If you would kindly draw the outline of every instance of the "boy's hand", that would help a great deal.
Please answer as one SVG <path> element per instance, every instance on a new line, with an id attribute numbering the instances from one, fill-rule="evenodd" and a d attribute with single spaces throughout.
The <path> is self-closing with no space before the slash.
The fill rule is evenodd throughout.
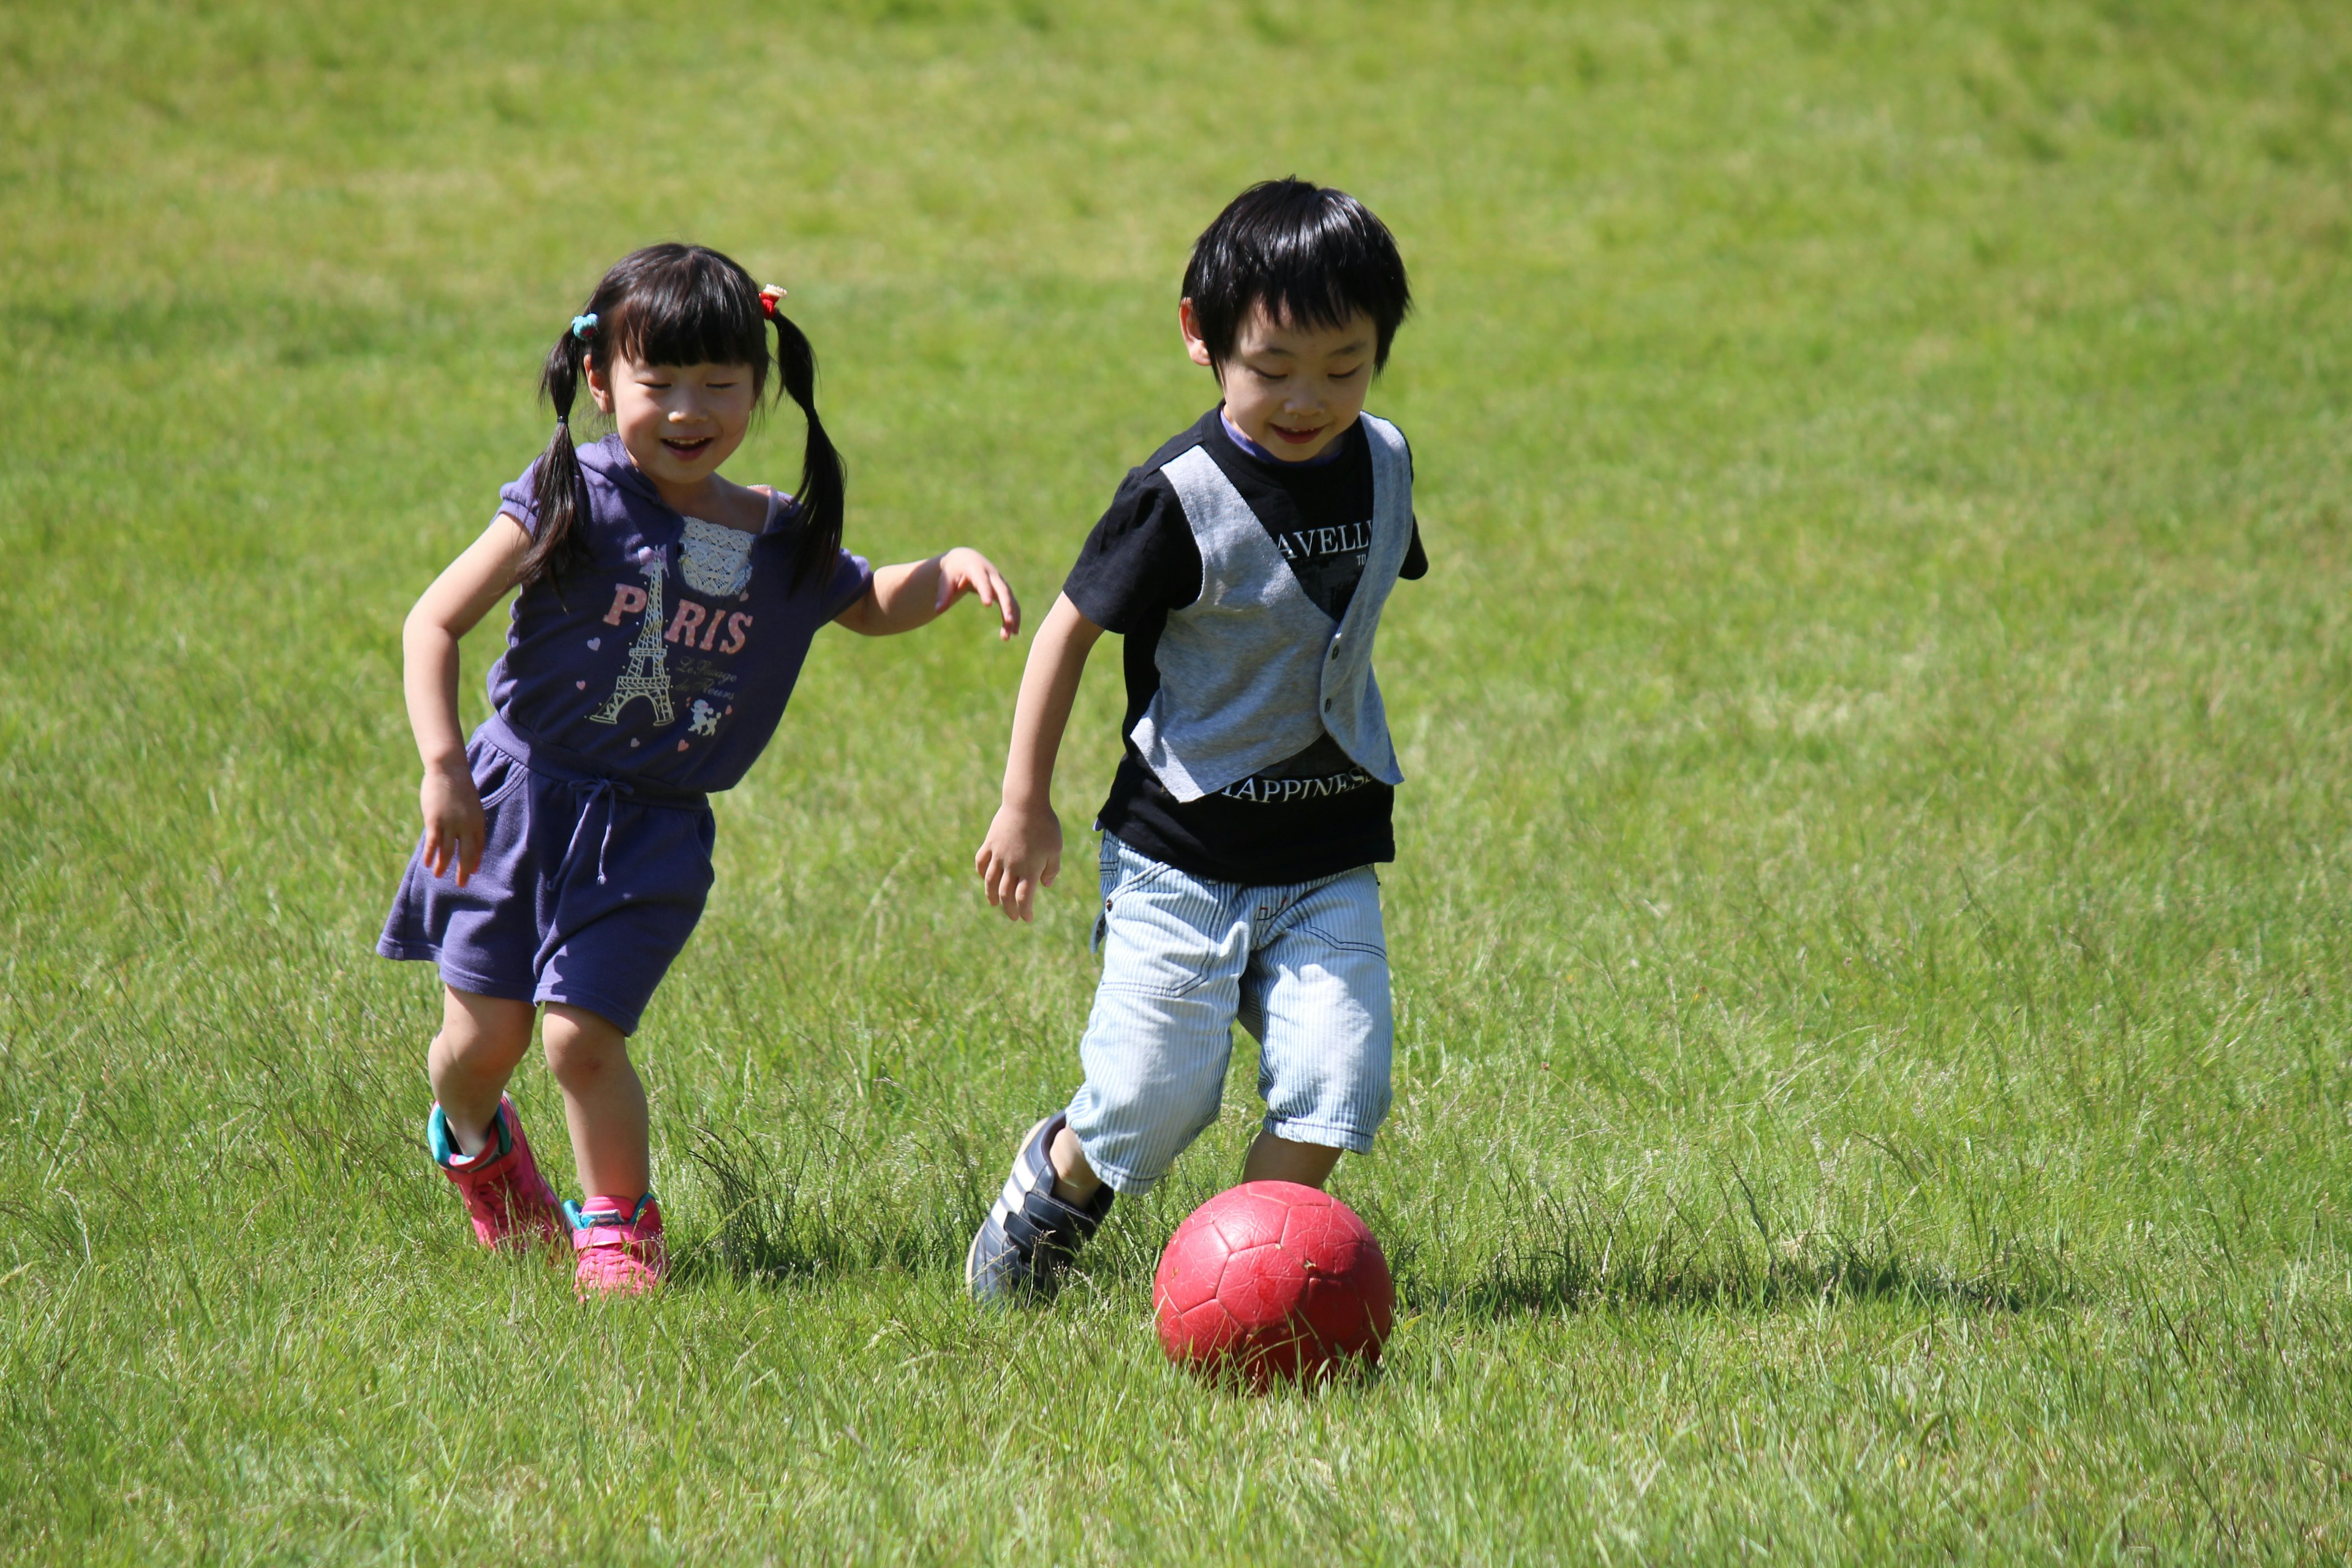
<path id="1" fill-rule="evenodd" d="M 1001 805 L 975 858 L 975 870 L 983 881 L 989 901 L 1011 920 L 1031 921 L 1038 888 L 1051 886 L 1058 875 L 1063 833 L 1050 805 L 1054 763 L 1088 651 L 1103 632 L 1063 594 L 1045 616 L 1031 648 L 1016 704 Z"/>
<path id="2" fill-rule="evenodd" d="M 420 801 L 425 826 L 424 865 L 436 878 L 454 869 L 457 885 L 462 888 L 478 868 L 484 849 L 486 815 L 466 761 L 461 757 L 455 762 L 427 768 L 420 788 Z"/>
<path id="3" fill-rule="evenodd" d="M 1024 808 L 1007 804 L 1000 808 L 975 858 L 975 868 L 983 882 L 989 901 L 1011 920 L 1032 921 L 1037 889 L 1052 886 L 1057 878 L 1062 847 L 1062 832 L 1056 816 L 1049 806 Z"/>
<path id="4" fill-rule="evenodd" d="M 939 556 L 940 584 L 933 614 L 942 614 L 965 593 L 976 593 L 983 605 L 997 608 L 1000 617 L 1000 641 L 1008 641 L 1020 630 L 1021 614 L 1019 604 L 1001 573 L 983 554 L 968 547 L 956 547 Z"/>

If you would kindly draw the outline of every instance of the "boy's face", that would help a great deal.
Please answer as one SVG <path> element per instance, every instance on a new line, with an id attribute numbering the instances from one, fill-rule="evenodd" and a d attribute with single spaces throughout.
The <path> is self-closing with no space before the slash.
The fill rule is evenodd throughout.
<path id="1" fill-rule="evenodd" d="M 1357 423 L 1366 398 L 1377 345 L 1376 323 L 1361 311 L 1343 327 L 1328 328 L 1278 322 L 1269 318 L 1262 302 L 1254 306 L 1236 335 L 1233 357 L 1217 365 L 1200 332 L 1191 300 L 1180 305 L 1180 318 L 1192 360 L 1218 373 L 1227 416 L 1244 436 L 1285 461 L 1304 462 L 1318 457 Z"/>

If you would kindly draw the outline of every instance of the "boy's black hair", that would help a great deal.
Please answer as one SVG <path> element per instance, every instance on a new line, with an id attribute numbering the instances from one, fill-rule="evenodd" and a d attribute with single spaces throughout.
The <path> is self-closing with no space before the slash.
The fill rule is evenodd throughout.
<path id="1" fill-rule="evenodd" d="M 670 243 L 638 249 L 613 266 L 583 307 L 579 330 L 566 329 L 548 355 L 541 386 L 559 416 L 556 430 L 535 468 L 537 530 L 520 567 L 522 584 L 562 574 L 588 553 L 579 528 L 588 501 L 568 421 L 591 353 L 608 374 L 617 358 L 646 364 L 743 364 L 750 368 L 755 405 L 768 384 L 767 324 L 776 327 L 775 363 L 782 390 L 800 407 L 807 428 L 803 473 L 793 501 L 803 529 L 793 568 L 794 584 L 830 563 L 841 545 L 845 470 L 814 407 L 814 354 L 798 326 L 763 302 L 760 287 L 733 259 L 708 247 Z"/>
<path id="2" fill-rule="evenodd" d="M 1405 269 L 1391 233 L 1367 207 L 1343 192 L 1292 177 L 1256 184 L 1237 196 L 1197 238 L 1181 285 L 1213 363 L 1220 367 L 1234 355 L 1238 334 L 1253 306 L 1262 303 L 1274 321 L 1323 328 L 1341 328 L 1360 311 L 1370 317 L 1377 330 L 1375 370 L 1384 367 L 1395 332 L 1412 307 Z"/>

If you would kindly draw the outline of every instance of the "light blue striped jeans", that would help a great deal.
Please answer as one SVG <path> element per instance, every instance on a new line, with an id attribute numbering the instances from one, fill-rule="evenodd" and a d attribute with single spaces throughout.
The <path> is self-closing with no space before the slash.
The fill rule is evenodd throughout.
<path id="1" fill-rule="evenodd" d="M 1258 1091 L 1267 1105 L 1264 1129 L 1285 1140 L 1365 1152 L 1390 1106 L 1393 1023 L 1378 879 L 1370 866 L 1295 885 L 1249 886 L 1200 879 L 1139 854 L 1105 833 L 1101 858 L 1102 906 L 1094 931 L 1105 966 L 1080 1051 L 1086 1081 L 1067 1110 L 1068 1121 L 1095 1173 L 1122 1194 L 1146 1192 L 1217 1116 L 1236 1021 L 1261 1042 Z"/>

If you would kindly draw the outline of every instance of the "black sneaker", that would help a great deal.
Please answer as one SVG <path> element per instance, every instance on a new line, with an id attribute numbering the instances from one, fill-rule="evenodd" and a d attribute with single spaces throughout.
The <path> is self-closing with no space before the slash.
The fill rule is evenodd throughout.
<path id="1" fill-rule="evenodd" d="M 1066 1114 L 1057 1111 L 1034 1126 L 1022 1142 L 1003 1190 L 970 1245 L 965 1269 L 968 1289 L 975 1300 L 1005 1302 L 1031 1295 L 1051 1295 L 1060 1270 L 1097 1230 L 1116 1194 L 1107 1183 L 1082 1206 L 1075 1206 L 1054 1195 L 1055 1172 L 1047 1152 L 1066 1122 Z"/>

